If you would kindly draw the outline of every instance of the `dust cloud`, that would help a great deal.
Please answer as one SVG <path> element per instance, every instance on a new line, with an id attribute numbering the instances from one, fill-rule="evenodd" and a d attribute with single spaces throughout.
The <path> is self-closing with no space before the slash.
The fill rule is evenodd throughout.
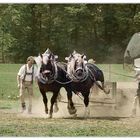
<path id="1" fill-rule="evenodd" d="M 105 103 L 100 104 L 98 103 L 93 105 L 93 109 L 92 116 L 101 117 L 131 117 L 132 112 L 133 104 L 134 97 L 136 93 L 137 83 L 135 82 L 117 82 L 116 92 L 114 96 L 112 96 L 112 90 L 111 88 L 111 93 L 107 95 L 100 91 L 99 91 L 96 93 L 95 91 L 92 97 L 93 97 L 93 99 L 104 102 L 107 102 Z M 139 115 L 139 110 L 137 110 L 137 115 Z"/>
<path id="2" fill-rule="evenodd" d="M 89 104 L 90 112 L 89 118 L 96 117 L 130 117 L 132 112 L 133 102 L 134 96 L 136 93 L 137 84 L 134 82 L 118 82 L 117 85 L 117 87 L 115 95 L 112 95 L 112 88 L 110 94 L 106 94 L 102 91 L 96 87 L 95 86 L 92 90 L 91 88 L 90 100 Z M 45 114 L 45 110 L 44 105 L 42 98 L 42 96 L 41 95 L 38 99 L 34 99 L 33 102 L 33 109 L 32 114 L 28 114 L 27 112 L 23 113 L 19 113 L 20 116 L 27 117 L 31 117 L 48 118 L 48 115 Z M 67 99 L 66 92 L 64 88 L 62 88 L 60 92 L 61 94 L 61 102 L 58 102 L 59 111 L 57 113 L 53 113 L 53 118 L 65 118 L 74 117 L 68 113 L 67 104 Z M 74 94 L 73 95 L 73 101 L 77 110 L 77 117 L 84 117 L 84 106 L 83 99 L 82 99 L 78 96 Z M 48 108 L 50 108 L 50 100 L 52 93 L 47 93 L 51 95 L 48 98 Z M 137 116 L 140 116 L 140 112 L 138 109 L 137 112 Z"/>

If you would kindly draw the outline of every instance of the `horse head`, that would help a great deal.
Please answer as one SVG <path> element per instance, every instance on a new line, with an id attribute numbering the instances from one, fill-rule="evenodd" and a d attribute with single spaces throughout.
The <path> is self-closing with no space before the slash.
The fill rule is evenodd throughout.
<path id="1" fill-rule="evenodd" d="M 44 81 L 45 79 L 45 82 L 52 81 L 56 75 L 57 71 L 56 61 L 58 57 L 59 56 L 54 55 L 48 48 L 45 52 L 46 53 L 41 54 L 35 59 L 39 67 L 39 75 L 41 75 L 41 77 Z"/>
<path id="2" fill-rule="evenodd" d="M 85 61 L 86 57 L 83 53 L 82 55 L 78 53 L 75 51 L 68 57 L 66 57 L 66 59 L 68 62 L 67 69 L 68 73 L 70 76 L 71 77 L 75 77 L 76 79 L 80 79 L 79 80 L 84 78 L 86 73 L 85 74 L 86 70 Z"/>

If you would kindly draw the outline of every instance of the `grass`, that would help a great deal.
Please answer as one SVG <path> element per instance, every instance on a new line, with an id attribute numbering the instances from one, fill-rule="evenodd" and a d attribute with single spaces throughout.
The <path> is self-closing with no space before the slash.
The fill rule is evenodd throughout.
<path id="1" fill-rule="evenodd" d="M 19 91 L 18 92 L 16 77 L 17 74 L 19 69 L 22 65 L 23 64 L 0 64 L 0 94 L 0 98 L 6 99 L 10 98 L 12 99 L 16 99 L 17 96 Z M 123 76 L 124 75 L 129 75 L 133 76 L 134 75 L 134 71 L 130 71 L 126 70 L 123 69 L 123 65 L 119 64 L 107 65 L 109 64 L 103 64 L 101 65 L 97 65 L 103 70 L 105 77 L 105 81 L 134 81 L 134 79 L 129 77 Z M 39 91 L 38 90 L 34 90 L 36 96 L 40 95 Z M 109 74 L 110 71 L 115 72 Z M 116 73 L 120 74 L 121 75 L 113 74 Z"/>
<path id="2" fill-rule="evenodd" d="M 56 137 L 69 136 L 73 137 L 76 136 L 112 136 L 140 136 L 140 131 L 139 119 L 127 118 L 92 118 L 88 119 L 78 118 L 60 118 L 55 119 L 57 118 L 52 119 L 42 118 L 24 117 L 19 115 L 15 109 L 13 112 L 12 108 L 17 109 L 19 105 L 19 102 L 17 96 L 19 93 L 17 86 L 16 80 L 16 76 L 18 71 L 21 66 L 21 64 L 0 64 L 0 117 L 1 115 L 0 124 L 0 136 L 36 136 L 47 136 L 51 137 L 58 136 Z M 116 64 L 110 66 L 108 65 L 98 65 L 103 71 L 104 72 L 106 81 L 133 81 L 133 79 L 131 78 L 119 75 L 111 74 L 111 78 L 108 74 L 108 73 L 110 69 L 109 67 L 111 67 L 111 71 L 122 74 L 127 75 L 134 75 L 133 71 L 131 72 L 123 69 L 122 65 Z M 38 90 L 39 89 L 34 88 L 35 94 L 36 99 L 40 96 L 41 96 Z"/>
<path id="3" fill-rule="evenodd" d="M 0 98 L 5 99 L 15 99 L 16 101 L 18 94 L 19 96 L 19 89 L 17 87 L 17 82 L 16 78 L 19 68 L 23 65 L 21 64 L 0 64 L 0 84 L 1 82 L 0 87 Z M 34 91 L 36 96 L 39 96 L 40 94 L 38 90 L 37 91 L 37 87 Z"/>
<path id="4" fill-rule="evenodd" d="M 19 95 L 19 89 L 17 87 L 16 75 L 17 75 L 19 68 L 23 65 L 21 64 L 0 64 L 0 99 L 3 99 L 7 100 L 11 99 L 13 100 L 17 100 L 17 96 Z M 98 67 L 102 70 L 103 70 L 105 77 L 105 81 L 135 81 L 133 80 L 135 79 L 124 76 L 121 76 L 124 75 L 129 75 L 133 76 L 134 75 L 134 71 L 129 71 L 125 69 L 124 71 L 123 66 L 124 65 L 119 64 L 115 64 L 111 65 L 107 64 L 102 64 L 101 66 L 99 63 Z M 35 97 L 37 97 L 41 96 L 40 92 L 39 92 L 38 88 L 35 88 L 36 86 L 34 85 L 34 93 Z M 109 75 L 109 71 L 110 71 L 121 74 L 121 75 L 117 75 L 112 73 Z"/>
<path id="5" fill-rule="evenodd" d="M 116 82 L 130 82 L 134 81 L 134 78 L 131 78 L 134 76 L 135 72 L 134 73 L 133 69 L 129 69 L 126 67 L 124 68 L 126 69 L 124 69 L 122 64 L 104 64 L 100 65 L 99 63 L 98 67 L 102 70 L 103 70 L 103 72 L 105 76 L 105 81 Z M 132 77 L 129 77 L 130 76 Z"/>
<path id="6" fill-rule="evenodd" d="M 72 119 L 72 118 L 55 119 L 37 118 L 32 118 L 20 117 L 15 113 L 8 113 L 0 112 L 1 113 L 0 126 L 0 136 L 27 136 L 38 137 L 47 136 L 52 137 L 57 136 L 55 137 L 69 136 L 73 137 L 78 136 L 84 136 L 82 137 L 89 136 L 101 136 L 99 137 L 106 136 L 140 136 L 140 130 L 139 132 L 140 126 L 137 124 L 139 123 L 139 119 L 137 120 L 133 120 L 133 118 L 116 118 L 112 119 L 110 118 L 106 118 L 102 119 L 98 118 L 85 119 L 79 118 Z"/>
<path id="7" fill-rule="evenodd" d="M 6 99 L 8 100 L 0 100 L 0 109 L 9 109 L 18 108 L 19 104 L 18 106 L 18 101 L 16 100 Z"/>

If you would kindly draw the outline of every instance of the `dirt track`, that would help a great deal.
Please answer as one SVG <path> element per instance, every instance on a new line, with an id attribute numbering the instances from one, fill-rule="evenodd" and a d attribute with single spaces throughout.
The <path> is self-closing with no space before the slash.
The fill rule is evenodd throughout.
<path id="1" fill-rule="evenodd" d="M 121 82 L 117 83 L 117 89 L 116 94 L 114 99 L 111 94 L 107 95 L 101 91 L 99 89 L 98 93 L 91 94 L 90 99 L 90 104 L 89 102 L 90 110 L 90 114 L 89 118 L 98 117 L 130 117 L 132 109 L 132 105 L 134 96 L 136 93 L 137 83 L 135 82 Z M 20 114 L 22 113 L 18 113 L 20 109 L 14 108 L 11 111 L 17 113 L 17 115 L 23 117 L 27 117 L 46 118 L 46 115 L 44 111 L 44 105 L 42 99 L 42 97 L 40 97 L 40 98 L 33 101 L 33 114 L 29 116 L 27 113 L 27 112 Z M 66 94 L 64 89 L 61 89 L 61 93 L 62 97 L 61 100 L 65 102 L 58 102 L 59 110 L 56 114 L 55 112 L 53 118 L 68 118 L 73 116 L 69 115 L 67 108 L 67 99 Z M 73 95 L 73 100 L 77 109 L 77 117 L 84 117 L 84 107 L 83 100 L 80 99 L 77 95 Z M 137 117 L 140 116 L 140 112 L 138 109 L 137 113 Z"/>
<path id="2" fill-rule="evenodd" d="M 84 105 L 76 105 L 77 111 L 77 117 L 75 118 L 70 115 L 67 110 L 67 103 L 59 102 L 59 112 L 54 114 L 53 119 L 48 119 L 44 111 L 44 105 L 41 97 L 33 101 L 33 113 L 29 115 L 27 112 L 23 113 L 19 113 L 19 109 L 15 108 L 11 110 L 0 110 L 1 117 L 0 124 L 0 135 L 3 136 L 140 136 L 140 126 L 139 121 L 140 123 L 139 110 L 137 113 L 137 117 L 134 118 L 130 117 L 132 109 L 132 105 L 134 94 L 136 93 L 137 83 L 117 83 L 117 90 L 115 104 L 107 104 L 101 103 L 103 104 L 94 103 L 93 105 L 90 101 L 90 115 L 88 119 L 83 119 L 84 109 Z M 100 92 L 91 96 L 91 98 L 105 102 L 112 98 L 111 95 L 106 95 L 100 91 Z M 78 96 L 74 95 L 74 102 L 79 104 L 83 104 L 83 100 L 80 100 Z M 63 88 L 61 92 L 63 96 L 62 100 L 66 101 L 66 95 Z"/>
<path id="3" fill-rule="evenodd" d="M 121 82 L 117 83 L 117 89 L 116 94 L 114 99 L 111 94 L 107 95 L 101 91 L 100 92 L 100 89 L 98 93 L 91 94 L 90 99 L 91 102 L 89 103 L 90 109 L 90 115 L 89 117 L 130 117 L 132 109 L 132 105 L 134 96 L 136 93 L 137 83 L 135 82 Z M 67 103 L 63 103 L 68 101 L 67 100 L 66 94 L 64 89 L 61 89 L 61 93 L 62 97 L 61 100 L 65 102 L 60 102 L 58 103 L 59 109 L 58 113 L 54 113 L 54 118 L 60 118 L 67 117 L 71 117 L 71 115 L 69 115 L 67 108 Z M 33 105 L 34 118 L 35 117 L 46 117 L 46 115 L 44 112 L 44 105 L 42 99 L 42 97 L 38 98 L 40 99 L 34 100 Z M 83 117 L 84 115 L 84 106 L 83 102 L 77 95 L 73 95 L 73 100 L 77 109 L 77 116 L 79 117 Z M 137 112 L 137 116 L 139 116 L 140 112 L 138 110 Z M 25 117 L 27 113 L 25 113 L 21 115 Z"/>

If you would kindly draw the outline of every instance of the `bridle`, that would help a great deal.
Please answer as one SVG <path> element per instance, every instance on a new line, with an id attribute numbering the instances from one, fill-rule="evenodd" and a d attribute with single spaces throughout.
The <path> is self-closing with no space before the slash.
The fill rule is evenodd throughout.
<path id="1" fill-rule="evenodd" d="M 74 82 L 84 82 L 88 77 L 89 76 L 89 72 L 87 66 L 85 66 L 84 61 L 84 60 L 80 63 L 82 63 L 82 67 L 80 67 L 76 68 L 75 64 L 76 66 L 76 61 L 78 60 L 74 60 L 74 65 L 73 69 L 72 69 L 70 74 L 67 76 Z M 82 72 L 82 76 L 78 76 L 77 73 L 80 69 Z"/>
<path id="2" fill-rule="evenodd" d="M 49 84 L 53 83 L 57 78 L 58 77 L 58 73 L 57 70 L 58 72 L 56 61 L 54 60 L 47 60 L 51 62 L 52 63 L 50 63 L 53 68 L 54 69 L 50 72 L 53 73 L 48 76 L 50 77 L 46 77 L 45 75 L 48 71 L 49 74 L 50 70 L 45 70 L 42 68 L 44 64 L 46 67 L 47 64 L 42 63 L 44 62 L 42 61 L 41 69 L 40 67 L 40 72 L 38 78 L 41 83 L 46 84 L 46 83 Z"/>
<path id="3" fill-rule="evenodd" d="M 41 83 L 46 84 L 52 84 L 50 83 L 56 82 L 60 84 L 65 85 L 71 83 L 72 82 L 71 78 L 70 80 L 66 82 L 62 82 L 57 79 L 58 77 L 58 67 L 61 69 L 67 74 L 66 70 L 62 68 L 58 65 L 57 66 L 57 62 L 54 60 L 52 60 L 51 60 L 51 64 L 54 68 L 53 75 L 52 73 L 50 77 L 49 75 L 49 79 L 47 79 L 44 77 L 44 73 L 42 72 L 39 73 L 38 78 Z M 43 65 L 43 61 L 42 63 L 41 67 Z M 52 61 L 53 61 L 53 65 L 52 62 Z"/>

